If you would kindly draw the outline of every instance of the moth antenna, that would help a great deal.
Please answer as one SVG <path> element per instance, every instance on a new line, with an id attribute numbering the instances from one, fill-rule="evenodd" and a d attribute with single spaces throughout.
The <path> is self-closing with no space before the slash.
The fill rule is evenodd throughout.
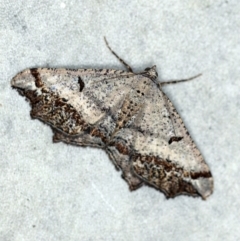
<path id="1" fill-rule="evenodd" d="M 105 36 L 104 35 L 104 40 L 108 48 L 115 57 L 130 71 L 128 72 L 133 72 L 132 68 L 121 58 L 112 50 L 108 43 L 108 41 L 107 41 Z"/>
<path id="2" fill-rule="evenodd" d="M 184 82 L 192 80 L 201 76 L 203 74 L 199 74 L 197 75 L 186 79 L 176 80 L 172 80 L 164 82 L 160 82 L 160 85 L 174 84 L 182 82 Z"/>

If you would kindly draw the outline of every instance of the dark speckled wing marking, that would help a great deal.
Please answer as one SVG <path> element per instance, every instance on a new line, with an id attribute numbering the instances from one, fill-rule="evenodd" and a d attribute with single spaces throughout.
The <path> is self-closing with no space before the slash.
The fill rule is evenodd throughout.
<path id="1" fill-rule="evenodd" d="M 35 79 L 35 83 L 36 87 L 42 87 L 43 85 L 43 83 L 42 83 L 40 75 L 37 69 L 38 68 L 33 68 L 29 70 L 31 71 L 31 73 Z"/>
<path id="2" fill-rule="evenodd" d="M 78 77 L 78 82 L 80 86 L 80 93 L 82 91 L 85 85 L 82 79 L 80 78 L 82 77 Z"/>
<path id="3" fill-rule="evenodd" d="M 213 179 L 209 169 L 202 156 L 187 131 L 180 117 L 170 101 L 162 91 L 156 80 L 157 76 L 156 67 L 148 68 L 142 73 L 137 74 L 121 59 L 129 71 L 106 69 L 99 70 L 95 69 L 60 69 L 40 68 L 28 69 L 15 76 L 12 80 L 12 87 L 16 89 L 29 100 L 32 108 L 30 117 L 38 119 L 51 126 L 54 133 L 53 142 L 61 141 L 72 145 L 98 147 L 106 150 L 116 167 L 122 171 L 122 176 L 127 182 L 131 190 L 135 190 L 145 183 L 153 186 L 163 192 L 168 197 L 174 197 L 181 194 L 186 194 L 194 196 L 200 195 L 205 199 L 213 192 Z"/>

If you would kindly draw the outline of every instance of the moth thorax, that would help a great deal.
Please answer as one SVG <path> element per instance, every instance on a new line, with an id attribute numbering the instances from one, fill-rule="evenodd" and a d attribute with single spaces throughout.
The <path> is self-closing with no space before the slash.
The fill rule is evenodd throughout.
<path id="1" fill-rule="evenodd" d="M 144 70 L 148 73 L 146 73 L 150 79 L 155 80 L 158 76 L 158 74 L 156 70 L 156 65 L 152 66 L 151 68 L 147 68 Z"/>

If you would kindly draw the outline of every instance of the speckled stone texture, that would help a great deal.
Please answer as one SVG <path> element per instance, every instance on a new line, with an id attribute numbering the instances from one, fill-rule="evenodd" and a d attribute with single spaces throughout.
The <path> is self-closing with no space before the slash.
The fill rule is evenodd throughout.
<path id="1" fill-rule="evenodd" d="M 120 1 L 34 1 L 30 0 L 10 1 L 0 0 L 0 47 L 1 51 L 0 60 L 0 203 L 1 224 L 0 229 L 0 241 L 17 241 L 48 240 L 52 241 L 87 240 L 192 240 L 240 240 L 239 225 L 240 193 L 239 162 L 240 152 L 240 96 L 239 65 L 240 59 L 239 20 L 240 4 L 239 0 L 225 1 L 180 0 Z M 104 152 L 97 149 L 76 147 L 62 143 L 51 144 L 52 132 L 47 126 L 38 121 L 32 121 L 29 115 L 30 107 L 10 86 L 11 79 L 19 72 L 25 69 L 38 67 L 75 68 L 124 69 L 117 59 L 108 51 L 102 37 L 106 36 L 113 49 L 133 67 L 134 72 L 140 72 L 146 67 L 156 64 L 159 77 L 163 81 L 186 78 L 202 73 L 202 77 L 186 83 L 163 87 L 164 91 L 169 97 L 178 111 L 209 166 L 214 178 L 214 193 L 205 201 L 200 199 L 181 196 L 177 198 L 166 200 L 165 196 L 153 189 L 146 186 L 137 191 L 131 192 Z"/>

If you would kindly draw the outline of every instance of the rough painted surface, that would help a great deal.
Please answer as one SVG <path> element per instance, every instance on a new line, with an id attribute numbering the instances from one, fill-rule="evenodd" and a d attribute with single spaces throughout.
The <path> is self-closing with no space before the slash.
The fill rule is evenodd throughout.
<path id="1" fill-rule="evenodd" d="M 135 190 L 145 183 L 149 184 L 162 191 L 168 197 L 174 197 L 180 194 L 186 194 L 194 196 L 200 195 L 205 199 L 213 192 L 213 179 L 208 167 L 185 127 L 180 117 L 171 102 L 162 91 L 156 80 L 157 74 L 155 65 L 138 74 L 124 71 L 108 69 L 79 69 L 75 70 L 67 69 L 52 69 L 48 68 L 28 69 L 20 73 L 14 77 L 11 84 L 15 88 L 30 101 L 32 108 L 30 117 L 38 119 L 51 126 L 54 133 L 53 142 L 62 141 L 73 145 L 99 147 L 105 149 L 118 169 L 122 169 L 122 176 L 127 182 L 131 190 Z"/>

